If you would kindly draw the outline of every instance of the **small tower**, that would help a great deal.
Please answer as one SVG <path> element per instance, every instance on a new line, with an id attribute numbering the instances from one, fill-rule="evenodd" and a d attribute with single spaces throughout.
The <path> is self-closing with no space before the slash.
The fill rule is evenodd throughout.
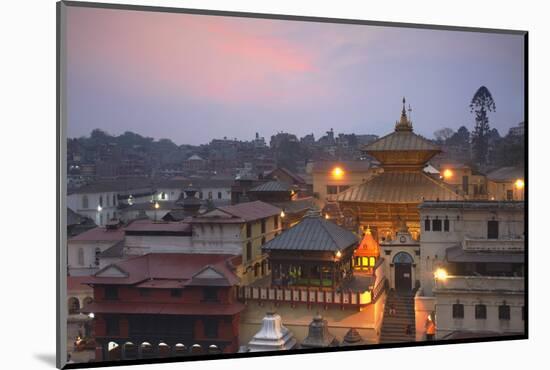
<path id="1" fill-rule="evenodd" d="M 317 314 L 309 325 L 309 329 L 307 337 L 304 340 L 301 345 L 302 348 L 317 348 L 334 347 L 339 345 L 338 340 L 328 330 L 328 325 L 326 320 L 324 320 L 320 314 Z"/>
<path id="2" fill-rule="evenodd" d="M 268 311 L 262 321 L 262 328 L 254 336 L 248 344 L 248 351 L 251 352 L 267 351 L 286 350 L 295 348 L 297 344 L 293 334 L 282 324 L 281 316 L 273 311 Z"/>

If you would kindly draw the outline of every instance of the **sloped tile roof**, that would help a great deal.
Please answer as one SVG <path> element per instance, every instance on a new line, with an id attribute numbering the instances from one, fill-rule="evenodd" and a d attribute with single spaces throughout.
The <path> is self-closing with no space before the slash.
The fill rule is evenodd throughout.
<path id="1" fill-rule="evenodd" d="M 269 217 L 271 216 L 278 215 L 281 211 L 281 209 L 267 203 L 260 201 L 250 202 L 242 203 L 234 205 L 221 207 L 217 208 L 224 212 L 247 221 L 247 222 Z"/>
<path id="2" fill-rule="evenodd" d="M 494 181 L 514 181 L 518 179 L 524 179 L 524 169 L 517 167 L 502 167 L 487 174 L 487 179 Z"/>
<path id="3" fill-rule="evenodd" d="M 395 131 L 365 146 L 363 149 L 368 152 L 373 151 L 442 151 L 439 147 L 423 137 L 410 131 Z"/>
<path id="4" fill-rule="evenodd" d="M 358 240 L 355 234 L 341 227 L 318 216 L 308 216 L 302 219 L 299 223 L 287 230 L 267 243 L 261 248 L 264 250 L 294 250 L 317 251 L 340 251 L 357 244 Z"/>
<path id="5" fill-rule="evenodd" d="M 292 187 L 288 184 L 280 181 L 269 181 L 264 183 L 263 183 L 249 190 L 249 192 L 290 192 Z"/>
<path id="6" fill-rule="evenodd" d="M 463 196 L 456 194 L 454 190 L 444 183 L 433 178 L 420 171 L 412 171 L 410 172 L 384 172 L 375 176 L 366 182 L 352 187 L 337 195 L 337 202 L 344 202 L 383 203 L 420 203 L 424 200 L 463 200 Z"/>

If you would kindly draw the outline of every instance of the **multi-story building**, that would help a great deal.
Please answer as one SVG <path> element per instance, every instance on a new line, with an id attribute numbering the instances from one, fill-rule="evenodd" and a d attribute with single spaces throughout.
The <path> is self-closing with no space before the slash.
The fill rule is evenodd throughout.
<path id="1" fill-rule="evenodd" d="M 417 340 L 425 340 L 426 328 L 435 322 L 437 339 L 471 336 L 485 336 L 522 333 L 524 329 L 524 301 L 525 297 L 524 264 L 525 239 L 524 234 L 524 203 L 515 201 L 452 201 L 438 202 L 431 201 L 420 204 L 422 231 L 420 242 L 420 264 L 421 268 L 420 287 L 415 298 L 416 333 Z"/>
<path id="2" fill-rule="evenodd" d="M 505 200 L 509 201 L 514 200 L 524 200 L 525 194 L 524 169 L 517 167 L 503 167 L 489 173 L 487 176 L 488 182 L 488 195 L 490 200 L 495 200 L 500 201 Z"/>
<path id="3" fill-rule="evenodd" d="M 100 269 L 100 255 L 106 250 L 124 241 L 124 230 L 117 222 L 104 227 L 96 227 L 86 231 L 68 239 L 67 247 L 68 249 L 68 274 L 74 276 L 91 275 Z"/>
<path id="4" fill-rule="evenodd" d="M 266 257 L 262 252 L 261 247 L 282 231 L 282 223 L 280 217 L 281 209 L 260 201 L 254 201 L 235 205 L 220 207 L 195 217 L 189 221 L 193 228 L 193 245 L 196 250 L 204 248 L 218 248 L 226 253 L 242 255 L 242 263 L 239 267 L 238 274 L 244 283 L 249 283 L 267 274 L 268 266 Z"/>
<path id="5" fill-rule="evenodd" d="M 234 272 L 236 256 L 229 255 L 175 254 L 151 253 L 107 266 L 83 282 L 93 287 L 94 301 L 86 304 L 82 311 L 94 317 L 94 326 L 96 345 L 95 361 L 178 356 L 202 353 L 237 353 L 239 340 L 239 316 L 245 305 L 236 301 L 236 287 L 238 279 Z"/>
<path id="6" fill-rule="evenodd" d="M 313 164 L 312 172 L 313 180 L 313 192 L 315 197 L 319 200 L 321 208 L 328 202 L 332 202 L 336 200 L 337 195 L 353 186 L 361 184 L 371 178 L 374 173 L 370 168 L 370 163 L 367 161 L 320 161 Z"/>

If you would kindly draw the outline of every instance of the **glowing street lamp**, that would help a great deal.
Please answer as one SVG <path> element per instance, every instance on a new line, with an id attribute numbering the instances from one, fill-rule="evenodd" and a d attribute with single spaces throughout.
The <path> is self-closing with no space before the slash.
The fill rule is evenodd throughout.
<path id="1" fill-rule="evenodd" d="M 434 273 L 434 277 L 435 279 L 444 281 L 447 279 L 448 275 L 447 271 L 446 270 L 442 268 L 438 268 Z"/>
<path id="2" fill-rule="evenodd" d="M 160 207 L 159 203 L 157 202 L 155 202 L 154 207 L 155 209 L 159 209 Z"/>
<path id="3" fill-rule="evenodd" d="M 100 212 L 102 211 L 102 209 L 101 205 L 98 205 L 97 207 L 97 211 Z"/>
<path id="4" fill-rule="evenodd" d="M 343 177 L 344 173 L 344 171 L 339 167 L 335 167 L 332 171 L 332 176 L 337 179 L 339 179 Z"/>
<path id="5" fill-rule="evenodd" d="M 88 316 L 90 319 L 94 319 L 95 318 L 95 314 L 92 312 L 91 311 L 88 315 Z"/>
<path id="6" fill-rule="evenodd" d="M 283 218 L 285 217 L 285 213 L 284 210 L 281 210 L 280 217 Z"/>
<path id="7" fill-rule="evenodd" d="M 330 219 L 330 217 L 328 213 L 326 214 L 325 215 L 325 219 L 328 220 Z"/>
<path id="8" fill-rule="evenodd" d="M 453 175 L 453 171 L 449 169 L 445 169 L 443 173 L 443 178 L 447 180 L 448 179 L 450 179 Z"/>
<path id="9" fill-rule="evenodd" d="M 521 179 L 517 179 L 514 184 L 515 187 L 520 190 L 524 188 L 524 184 L 525 185 L 523 180 Z"/>

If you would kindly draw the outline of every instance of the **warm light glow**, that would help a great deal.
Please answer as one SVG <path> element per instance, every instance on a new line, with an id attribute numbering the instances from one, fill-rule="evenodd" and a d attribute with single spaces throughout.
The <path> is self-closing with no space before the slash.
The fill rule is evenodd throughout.
<path id="1" fill-rule="evenodd" d="M 335 167 L 332 171 L 332 175 L 333 177 L 338 179 L 343 177 L 344 173 L 344 171 L 339 167 Z"/>
<path id="2" fill-rule="evenodd" d="M 283 218 L 285 217 L 285 212 L 282 210 L 280 214 L 280 217 Z"/>
<path id="3" fill-rule="evenodd" d="M 439 268 L 435 271 L 434 276 L 435 278 L 439 280 L 446 280 L 448 276 L 448 274 L 446 270 L 442 268 Z"/>
<path id="4" fill-rule="evenodd" d="M 524 185 L 524 181 L 521 179 L 517 179 L 514 184 L 517 189 L 523 189 L 525 184 Z"/>
<path id="5" fill-rule="evenodd" d="M 444 179 L 448 179 L 452 177 L 453 176 L 453 172 L 449 169 L 445 169 L 443 173 L 443 175 Z"/>
<path id="6" fill-rule="evenodd" d="M 155 209 L 159 209 L 160 207 L 159 203 L 157 202 L 155 202 L 154 207 Z"/>
<path id="7" fill-rule="evenodd" d="M 342 256 L 341 250 L 340 252 L 339 249 L 336 253 L 336 257 L 339 258 Z"/>
<path id="8" fill-rule="evenodd" d="M 329 214 L 325 214 L 325 218 L 327 221 L 330 217 Z"/>
<path id="9" fill-rule="evenodd" d="M 97 207 L 97 211 L 100 212 L 102 211 L 102 209 L 101 205 L 98 205 Z"/>
<path id="10" fill-rule="evenodd" d="M 94 313 L 92 312 L 88 314 L 88 316 L 90 319 L 94 319 L 95 317 Z"/>

